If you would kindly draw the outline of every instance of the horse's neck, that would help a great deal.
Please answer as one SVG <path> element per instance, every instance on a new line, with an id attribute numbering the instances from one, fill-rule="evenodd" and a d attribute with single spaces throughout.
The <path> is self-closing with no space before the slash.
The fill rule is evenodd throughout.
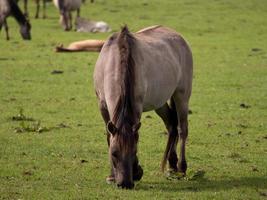
<path id="1" fill-rule="evenodd" d="M 14 0 L 9 0 L 10 3 L 11 13 L 19 24 L 21 25 L 25 24 L 26 20 L 27 22 L 26 18 L 22 12 L 17 4 Z"/>

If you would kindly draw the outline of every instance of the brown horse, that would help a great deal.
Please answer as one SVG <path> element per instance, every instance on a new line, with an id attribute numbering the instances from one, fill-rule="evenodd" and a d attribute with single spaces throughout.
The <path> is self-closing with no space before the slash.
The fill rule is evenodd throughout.
<path id="1" fill-rule="evenodd" d="M 41 0 L 35 0 L 36 6 L 36 11 L 35 18 L 39 18 L 40 2 Z M 24 14 L 27 18 L 29 16 L 28 9 L 28 0 L 24 0 Z M 43 17 L 45 20 L 46 16 L 46 2 L 48 1 L 52 1 L 50 0 L 42 0 L 43 3 L 42 2 L 43 6 Z M 20 0 L 16 0 L 17 3 Z"/>
<path id="2" fill-rule="evenodd" d="M 35 0 L 36 4 L 36 12 L 35 17 L 36 19 L 39 18 L 40 3 L 40 0 Z M 43 16 L 42 16 L 44 20 L 47 16 L 46 15 L 46 4 L 47 0 L 42 0 L 42 4 L 43 8 L 42 11 L 43 9 Z"/>
<path id="3" fill-rule="evenodd" d="M 105 42 L 104 40 L 82 40 L 84 41 L 79 41 L 71 43 L 68 47 L 64 47 L 63 44 L 56 46 L 55 51 L 58 52 L 80 52 L 84 51 L 95 52 L 100 52 L 102 47 Z"/>
<path id="4" fill-rule="evenodd" d="M 152 26 L 135 33 L 130 33 L 126 27 L 123 27 L 120 33 L 116 33 L 107 40 L 103 46 L 96 64 L 94 74 L 94 81 L 95 89 L 99 102 L 100 111 L 105 122 L 107 130 L 107 139 L 111 164 L 111 174 L 106 181 L 114 181 L 119 186 L 125 188 L 133 188 L 135 180 L 140 180 L 143 174 L 143 170 L 139 164 L 137 156 L 138 131 L 141 125 L 140 120 L 142 112 L 153 110 L 161 117 L 168 131 L 168 140 L 162 163 L 162 170 L 164 170 L 167 160 L 169 161 L 169 166 L 171 170 L 185 173 L 187 168 L 185 153 L 185 148 L 188 131 L 188 107 L 189 99 L 191 94 L 193 63 L 191 51 L 185 40 L 175 31 L 165 27 L 159 26 Z M 178 160 L 176 148 L 179 139 L 180 141 L 180 155 Z"/>

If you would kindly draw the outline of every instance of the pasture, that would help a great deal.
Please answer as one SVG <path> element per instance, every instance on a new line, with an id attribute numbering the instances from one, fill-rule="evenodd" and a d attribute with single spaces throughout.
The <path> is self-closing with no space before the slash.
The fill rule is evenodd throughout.
<path id="1" fill-rule="evenodd" d="M 102 20 L 108 23 L 114 31 L 119 31 L 122 25 L 127 24 L 131 31 L 137 31 L 144 27 L 156 24 L 168 26 L 178 31 L 187 39 L 193 51 L 194 65 L 193 91 L 190 103 L 189 132 L 187 147 L 188 176 L 180 180 L 168 180 L 160 170 L 160 165 L 167 139 L 163 123 L 154 112 L 143 113 L 138 152 L 140 163 L 144 170 L 144 175 L 141 181 L 137 183 L 133 190 L 123 190 L 107 184 L 104 180 L 109 173 L 108 151 L 106 142 L 105 129 L 98 107 L 93 85 L 93 72 L 98 53 L 90 53 L 56 54 L 53 49 L 59 43 L 67 44 L 74 41 L 89 39 L 106 39 L 111 33 L 100 33 L 94 34 L 63 31 L 58 22 L 58 11 L 51 2 L 47 6 L 47 19 L 34 19 L 35 4 L 30 0 L 29 10 L 32 27 L 32 41 L 23 41 L 20 36 L 17 24 L 13 18 L 8 18 L 11 40 L 6 42 L 4 30 L 0 34 L 0 189 L 0 199 L 217 199 L 266 199 L 267 195 L 267 38 L 267 0 L 205 0 L 201 1 L 191 0 L 144 0 L 136 1 L 112 0 L 97 0 L 92 4 L 87 0 L 81 9 L 81 16 L 95 20 Z"/>

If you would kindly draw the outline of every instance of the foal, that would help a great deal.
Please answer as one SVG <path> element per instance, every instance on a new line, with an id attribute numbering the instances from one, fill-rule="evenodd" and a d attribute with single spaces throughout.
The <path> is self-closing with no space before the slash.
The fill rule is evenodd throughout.
<path id="1" fill-rule="evenodd" d="M 62 26 L 65 31 L 68 31 L 72 29 L 72 16 L 71 12 L 77 10 L 77 17 L 81 16 L 80 15 L 80 9 L 82 2 L 82 0 L 53 0 L 54 3 L 57 8 L 59 9 L 60 13 L 60 22 Z"/>
<path id="2" fill-rule="evenodd" d="M 8 26 L 6 18 L 11 15 L 14 17 L 20 26 L 20 33 L 23 39 L 28 40 L 32 39 L 31 38 L 31 36 L 30 32 L 31 26 L 29 22 L 24 15 L 18 6 L 15 0 L 0 0 L 0 31 L 3 25 L 5 27 L 6 35 L 6 39 L 8 40 L 10 39 L 8 30 Z"/>

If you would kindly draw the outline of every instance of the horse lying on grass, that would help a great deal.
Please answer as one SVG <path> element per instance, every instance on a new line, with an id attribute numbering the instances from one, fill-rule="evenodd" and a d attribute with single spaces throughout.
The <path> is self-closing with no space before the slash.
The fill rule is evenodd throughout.
<path id="1" fill-rule="evenodd" d="M 58 52 L 80 52 L 84 51 L 95 52 L 100 52 L 102 47 L 105 42 L 104 40 L 86 40 L 82 41 L 79 41 L 71 43 L 68 47 L 64 47 L 62 44 L 56 47 L 55 51 Z"/>

